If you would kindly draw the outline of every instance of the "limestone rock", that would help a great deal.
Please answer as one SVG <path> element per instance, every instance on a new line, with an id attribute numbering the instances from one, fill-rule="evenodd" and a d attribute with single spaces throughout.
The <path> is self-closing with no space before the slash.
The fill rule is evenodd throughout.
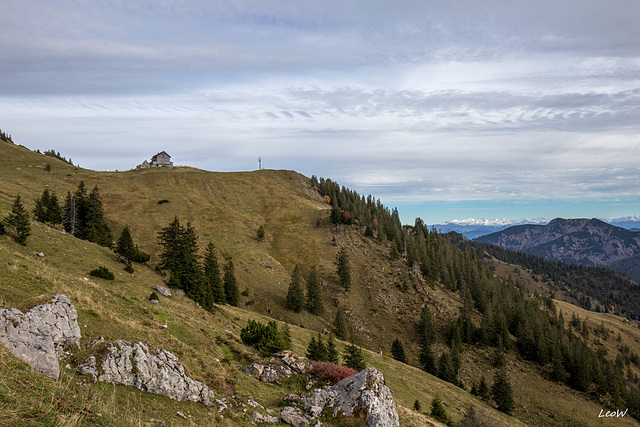
<path id="1" fill-rule="evenodd" d="M 307 419 L 302 415 L 298 409 L 291 407 L 285 407 L 281 410 L 280 417 L 281 421 L 285 423 L 289 424 L 295 427 L 308 427 L 309 423 Z"/>
<path id="2" fill-rule="evenodd" d="M 289 378 L 295 374 L 302 374 L 308 372 L 311 366 L 310 362 L 307 358 L 294 355 L 292 352 L 287 350 L 280 353 L 276 353 L 271 357 L 270 364 L 266 366 L 259 362 L 251 364 L 245 367 L 243 371 L 247 374 L 252 376 L 264 382 L 270 383 L 274 383 L 283 378 Z"/>
<path id="3" fill-rule="evenodd" d="M 384 378 L 381 372 L 373 368 L 367 368 L 356 374 L 342 380 L 333 386 L 327 386 L 322 389 L 317 389 L 309 396 L 303 398 L 304 410 L 313 417 L 319 416 L 326 407 L 334 407 L 333 416 L 341 412 L 346 416 L 351 416 L 361 408 L 365 411 L 368 425 L 372 427 L 399 427 L 399 420 L 394 405 L 390 390 L 384 384 Z"/>
<path id="4" fill-rule="evenodd" d="M 250 415 L 253 417 L 255 422 L 260 423 L 277 423 L 281 420 L 277 417 L 271 416 L 266 416 L 256 412 L 255 412 Z"/>
<path id="5" fill-rule="evenodd" d="M 141 390 L 166 396 L 175 400 L 201 402 L 209 406 L 214 406 L 214 393 L 204 384 L 189 377 L 175 355 L 165 350 L 139 342 L 131 344 L 120 340 L 107 344 L 106 354 L 102 356 L 98 378 L 99 381 L 133 386 Z"/>
<path id="6" fill-rule="evenodd" d="M 163 295 L 167 297 L 171 297 L 171 292 L 169 288 L 160 285 L 156 285 L 156 291 Z"/>
<path id="7" fill-rule="evenodd" d="M 48 303 L 34 307 L 25 314 L 16 309 L 0 309 L 0 340 L 13 355 L 29 363 L 34 370 L 57 380 L 59 373 L 59 361 L 64 355 L 65 348 L 78 347 L 81 334 L 77 321 L 77 311 L 67 296 L 60 294 L 55 294 Z"/>

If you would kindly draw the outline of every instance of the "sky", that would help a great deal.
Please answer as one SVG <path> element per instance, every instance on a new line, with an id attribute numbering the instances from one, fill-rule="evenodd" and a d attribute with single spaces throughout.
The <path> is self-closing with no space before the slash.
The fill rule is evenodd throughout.
<path id="1" fill-rule="evenodd" d="M 0 10 L 0 128 L 29 149 L 54 149 L 83 167 L 98 170 L 128 170 L 164 149 L 175 163 L 215 171 L 255 170 L 260 156 L 266 169 L 293 169 L 307 176 L 326 177 L 398 209 L 405 224 L 420 216 L 428 224 L 466 218 L 615 217 L 640 214 L 640 24 L 640 3 L 636 0 L 537 0 L 324 1 L 88 0 L 2 0 Z"/>

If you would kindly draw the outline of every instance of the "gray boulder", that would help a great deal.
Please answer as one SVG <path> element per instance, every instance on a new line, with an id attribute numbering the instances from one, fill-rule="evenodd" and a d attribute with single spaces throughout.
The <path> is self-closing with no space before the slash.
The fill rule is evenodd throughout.
<path id="1" fill-rule="evenodd" d="M 77 321 L 77 311 L 67 296 L 60 294 L 55 294 L 48 303 L 34 307 L 26 313 L 14 308 L 0 310 L 0 340 L 13 355 L 29 363 L 34 370 L 57 380 L 59 373 L 59 360 L 64 356 L 65 350 L 71 347 L 79 347 L 79 341 L 81 334 Z"/>
<path id="2" fill-rule="evenodd" d="M 131 344 L 120 340 L 107 344 L 106 353 L 101 358 L 98 381 L 132 386 L 144 391 L 166 396 L 175 400 L 201 402 L 209 406 L 214 406 L 214 393 L 204 384 L 189 377 L 175 355 L 165 350 L 139 342 Z M 80 368 L 90 375 L 96 367 L 91 365 L 92 360 L 89 358 Z M 93 364 L 97 363 L 94 357 Z"/>
<path id="3" fill-rule="evenodd" d="M 167 297 L 171 297 L 171 292 L 169 288 L 160 285 L 156 285 L 156 291 L 163 295 Z"/>
<path id="4" fill-rule="evenodd" d="M 364 410 L 368 425 L 372 427 L 399 427 L 399 420 L 394 405 L 390 390 L 384 384 L 384 378 L 381 372 L 373 368 L 367 368 L 356 374 L 342 380 L 333 386 L 327 386 L 322 389 L 317 389 L 309 396 L 303 398 L 304 410 L 314 418 L 319 416 L 326 407 L 333 408 L 334 417 L 341 411 L 345 416 L 353 416 L 355 411 Z"/>
<path id="5" fill-rule="evenodd" d="M 281 421 L 287 424 L 291 425 L 295 427 L 308 427 L 309 421 L 301 414 L 299 410 L 293 407 L 285 407 L 281 410 L 280 417 Z"/>

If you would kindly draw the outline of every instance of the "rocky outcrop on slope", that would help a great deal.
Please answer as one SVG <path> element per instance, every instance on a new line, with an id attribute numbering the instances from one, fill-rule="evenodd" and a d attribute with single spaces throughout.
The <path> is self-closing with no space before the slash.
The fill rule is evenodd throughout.
<path id="1" fill-rule="evenodd" d="M 148 344 L 138 342 L 131 344 L 121 340 L 117 340 L 105 345 L 105 353 L 97 358 L 91 355 L 79 368 L 80 373 L 90 376 L 94 382 L 99 381 L 132 386 L 144 391 L 162 395 L 178 401 L 190 401 L 201 402 L 209 406 L 214 406 L 214 393 L 204 384 L 189 377 L 175 355 L 167 351 Z"/>
<path id="2" fill-rule="evenodd" d="M 374 368 L 369 367 L 350 377 L 344 379 L 332 386 L 326 386 L 321 389 L 317 389 L 309 396 L 303 397 L 304 411 L 314 418 L 321 415 L 325 408 L 333 408 L 334 417 L 340 412 L 347 416 L 351 416 L 362 409 L 365 413 L 368 425 L 372 427 L 392 427 L 399 426 L 399 421 L 390 390 L 384 384 L 384 378 L 382 373 Z"/>
<path id="3" fill-rule="evenodd" d="M 269 365 L 266 365 L 261 362 L 257 362 L 249 365 L 244 368 L 243 372 L 264 382 L 271 383 L 276 383 L 282 378 L 288 378 L 296 374 L 302 374 L 308 372 L 311 366 L 310 362 L 307 358 L 294 355 L 291 351 L 286 350 L 280 353 L 275 353 L 271 358 Z"/>
<path id="4" fill-rule="evenodd" d="M 24 314 L 16 308 L 0 310 L 0 340 L 13 355 L 29 363 L 34 370 L 57 380 L 59 373 L 59 361 L 64 355 L 65 350 L 71 347 L 79 347 L 80 331 L 77 321 L 77 311 L 68 297 L 62 294 L 55 294 L 47 303 L 34 307 Z"/>

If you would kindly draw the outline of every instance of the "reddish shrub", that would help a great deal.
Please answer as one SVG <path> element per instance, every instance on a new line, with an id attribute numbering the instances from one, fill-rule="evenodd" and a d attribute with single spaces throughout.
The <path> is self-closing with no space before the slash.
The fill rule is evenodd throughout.
<path id="1" fill-rule="evenodd" d="M 310 373 L 318 379 L 332 383 L 336 383 L 341 380 L 357 373 L 357 371 L 351 368 L 334 364 L 329 362 L 312 362 L 312 367 Z"/>

